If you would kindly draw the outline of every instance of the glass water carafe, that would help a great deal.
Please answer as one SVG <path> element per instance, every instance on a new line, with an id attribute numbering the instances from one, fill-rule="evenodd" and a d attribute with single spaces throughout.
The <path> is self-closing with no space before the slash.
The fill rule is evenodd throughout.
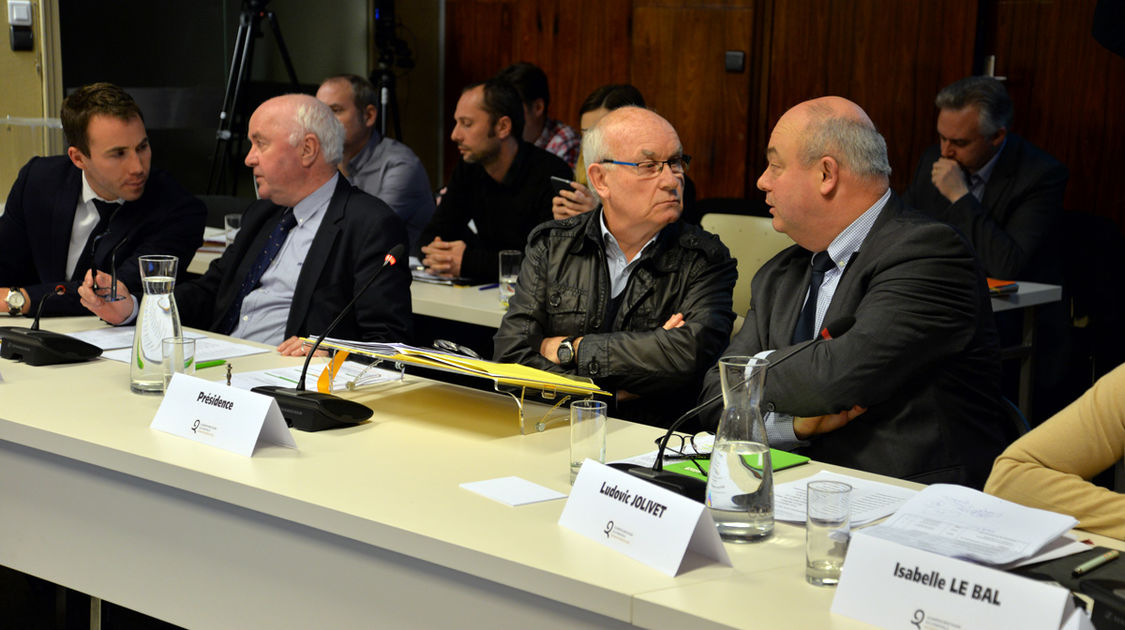
<path id="1" fill-rule="evenodd" d="M 163 356 L 162 339 L 169 337 L 182 337 L 182 331 L 173 291 L 178 265 L 177 256 L 151 255 L 139 257 L 140 271 L 144 292 L 138 311 L 130 364 L 130 387 L 133 392 L 158 394 L 163 392 Z"/>
<path id="2" fill-rule="evenodd" d="M 706 504 L 723 540 L 731 542 L 747 542 L 767 537 L 773 532 L 774 514 L 772 463 L 760 403 L 768 360 L 736 355 L 719 360 L 724 409 L 716 432 L 707 483 Z"/>

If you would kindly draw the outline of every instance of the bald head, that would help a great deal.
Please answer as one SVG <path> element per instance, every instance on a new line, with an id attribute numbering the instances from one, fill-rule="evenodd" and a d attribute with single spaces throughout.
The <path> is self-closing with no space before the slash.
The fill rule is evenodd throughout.
<path id="1" fill-rule="evenodd" d="M 327 106 L 309 95 L 290 94 L 268 100 L 258 107 L 250 118 L 248 129 L 251 146 L 245 160 L 246 165 L 252 168 L 259 195 L 281 205 L 293 206 L 324 184 L 334 175 L 342 153 L 343 127 Z"/>
<path id="2" fill-rule="evenodd" d="M 771 208 L 774 228 L 788 235 L 801 246 L 815 252 L 823 251 L 838 234 L 887 192 L 890 171 L 885 142 L 864 111 L 853 102 L 838 97 L 825 97 L 802 103 L 787 111 L 778 122 L 771 135 L 767 151 L 768 165 L 756 184 L 766 193 L 766 202 Z"/>
<path id="3" fill-rule="evenodd" d="M 888 159 L 885 141 L 866 112 L 855 103 L 842 97 L 829 96 L 815 99 L 801 103 L 789 110 L 778 123 L 778 128 L 786 126 L 799 137 L 798 156 L 804 166 L 810 166 L 824 156 L 832 156 L 842 170 L 885 190 L 891 170 Z"/>
<path id="4" fill-rule="evenodd" d="M 682 210 L 682 194 L 684 185 L 683 152 L 678 134 L 669 122 L 652 111 L 637 107 L 623 107 L 608 113 L 583 138 L 583 154 L 587 162 L 587 174 L 591 189 L 600 197 L 607 226 L 619 242 L 643 243 L 669 224 L 678 220 Z"/>

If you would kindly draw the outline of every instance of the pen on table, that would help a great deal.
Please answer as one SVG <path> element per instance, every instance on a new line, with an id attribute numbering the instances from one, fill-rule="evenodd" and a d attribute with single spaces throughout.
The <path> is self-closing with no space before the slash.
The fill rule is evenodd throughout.
<path id="1" fill-rule="evenodd" d="M 1116 550 L 1110 550 L 1091 559 L 1075 567 L 1072 572 L 1072 577 L 1077 577 L 1085 574 L 1117 558 L 1121 553 Z"/>
<path id="2" fill-rule="evenodd" d="M 196 369 L 203 369 L 211 367 L 220 366 L 226 364 L 226 360 L 213 360 L 211 361 L 198 362 L 196 365 Z"/>
<path id="3" fill-rule="evenodd" d="M 494 289 L 499 287 L 499 283 L 491 283 L 493 284 L 488 284 L 480 286 L 478 290 L 484 291 L 482 290 Z"/>

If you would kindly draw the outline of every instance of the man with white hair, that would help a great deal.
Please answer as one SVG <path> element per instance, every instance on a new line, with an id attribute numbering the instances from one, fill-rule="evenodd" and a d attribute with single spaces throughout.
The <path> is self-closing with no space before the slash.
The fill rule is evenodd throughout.
<path id="1" fill-rule="evenodd" d="M 201 278 L 174 287 L 182 324 L 265 343 L 278 344 L 282 354 L 301 354 L 305 351 L 298 337 L 320 334 L 382 265 L 387 251 L 408 241 L 403 221 L 383 202 L 350 185 L 337 171 L 343 147 L 343 128 L 328 106 L 307 95 L 290 94 L 265 101 L 252 115 L 247 132 L 252 144 L 244 163 L 252 169 L 261 199 L 247 208 L 236 240 Z M 334 336 L 371 341 L 406 341 L 410 332 L 410 273 L 404 264 L 385 269 L 334 332 Z M 79 290 L 84 305 L 109 323 L 120 324 L 136 315 L 136 299 L 108 303 L 95 296 L 89 278 Z M 109 280 L 99 276 L 99 284 Z"/>
<path id="2" fill-rule="evenodd" d="M 766 169 L 757 181 L 773 216 L 773 228 L 790 236 L 797 243 L 768 261 L 752 279 L 752 301 L 744 323 L 723 356 L 751 356 L 771 350 L 762 400 L 771 447 L 800 451 L 816 460 L 925 483 L 956 483 L 981 488 L 1010 431 L 1000 394 L 998 343 L 983 273 L 970 247 L 956 229 L 908 209 L 890 190 L 886 143 L 860 106 L 840 97 L 826 97 L 799 104 L 782 115 L 769 138 Z M 716 368 L 706 375 L 703 397 L 722 391 Z M 704 417 L 714 424 L 720 415 L 717 409 Z M 853 319 L 850 328 L 833 324 Z"/>
<path id="3" fill-rule="evenodd" d="M 672 125 L 654 112 L 638 107 L 624 107 L 607 114 L 582 140 L 590 186 L 602 199 L 602 209 L 543 224 L 531 231 L 515 294 L 495 338 L 495 359 L 590 378 L 616 395 L 615 416 L 664 427 L 693 401 L 701 373 L 715 361 L 729 338 L 733 321 L 732 294 L 738 269 L 718 237 L 680 221 L 685 170 L 690 162 Z"/>

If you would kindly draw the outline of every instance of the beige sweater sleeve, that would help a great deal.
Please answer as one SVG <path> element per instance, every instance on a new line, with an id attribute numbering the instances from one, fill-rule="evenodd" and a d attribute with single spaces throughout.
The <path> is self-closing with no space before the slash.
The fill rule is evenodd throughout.
<path id="1" fill-rule="evenodd" d="M 1093 485 L 1087 480 L 1114 465 L 1125 453 L 1125 364 L 1106 375 L 1076 401 L 1012 444 L 997 458 L 984 492 L 1025 505 L 1072 515 L 1079 520 L 1078 528 L 1125 540 L 1125 495 Z"/>

